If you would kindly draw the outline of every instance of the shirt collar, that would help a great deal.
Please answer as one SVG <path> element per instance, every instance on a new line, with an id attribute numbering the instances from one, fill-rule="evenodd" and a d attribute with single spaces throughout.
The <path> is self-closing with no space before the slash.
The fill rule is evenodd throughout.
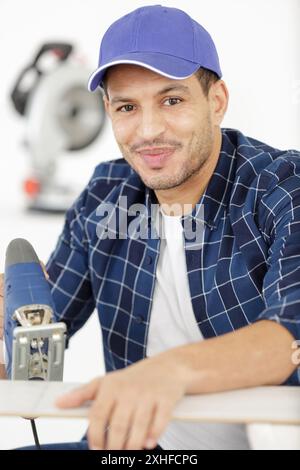
<path id="1" fill-rule="evenodd" d="M 232 190 L 236 167 L 236 148 L 226 133 L 226 129 L 222 129 L 222 143 L 219 158 L 216 167 L 205 191 L 196 208 L 194 215 L 196 218 L 202 203 L 204 206 L 204 223 L 212 229 L 216 229 L 223 213 L 229 202 Z"/>

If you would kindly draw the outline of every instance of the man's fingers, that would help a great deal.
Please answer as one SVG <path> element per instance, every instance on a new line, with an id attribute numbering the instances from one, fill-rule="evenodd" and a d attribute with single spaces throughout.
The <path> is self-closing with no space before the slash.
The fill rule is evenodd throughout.
<path id="1" fill-rule="evenodd" d="M 70 392 L 58 398 L 55 403 L 57 407 L 64 408 L 71 408 L 78 407 L 86 401 L 90 400 L 94 400 L 99 389 L 100 379 L 97 378 L 85 385 L 73 390 Z"/>
<path id="2" fill-rule="evenodd" d="M 148 449 L 153 448 L 157 445 L 157 441 L 164 431 L 169 422 L 171 418 L 172 412 L 172 408 L 166 405 L 160 404 L 156 409 L 154 414 L 154 418 L 149 430 L 148 435 L 144 443 L 144 447 Z"/>
<path id="3" fill-rule="evenodd" d="M 129 406 L 123 401 L 118 404 L 115 408 L 110 418 L 109 427 L 107 434 L 107 440 L 105 446 L 107 450 L 120 450 L 124 449 L 129 429 L 130 429 L 131 423 L 132 414 L 133 410 L 132 411 L 133 406 Z"/>
<path id="4" fill-rule="evenodd" d="M 140 403 L 136 411 L 132 420 L 131 426 L 126 445 L 126 450 L 141 450 L 145 447 L 145 443 L 149 433 L 149 428 L 153 420 L 154 416 L 154 404 L 151 408 L 148 403 Z"/>
<path id="5" fill-rule="evenodd" d="M 89 448 L 93 450 L 101 450 L 105 449 L 106 445 L 106 437 L 108 430 L 109 432 L 108 426 L 109 420 L 114 408 L 114 399 L 104 396 L 104 394 L 100 394 L 95 401 L 90 411 L 90 419 L 89 428 L 87 433 L 88 437 Z"/>

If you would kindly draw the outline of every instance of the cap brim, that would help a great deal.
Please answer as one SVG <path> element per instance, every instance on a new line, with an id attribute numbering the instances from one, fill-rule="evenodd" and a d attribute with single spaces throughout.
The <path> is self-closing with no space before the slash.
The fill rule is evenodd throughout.
<path id="1" fill-rule="evenodd" d="M 129 64 L 141 66 L 166 77 L 173 79 L 182 79 L 187 78 L 194 74 L 198 70 L 201 65 L 187 60 L 165 54 L 145 52 L 146 53 L 132 53 L 117 57 L 112 61 L 105 64 L 95 70 L 89 79 L 88 86 L 89 91 L 94 91 L 97 87 L 101 85 L 104 76 L 108 68 L 120 64 Z"/>

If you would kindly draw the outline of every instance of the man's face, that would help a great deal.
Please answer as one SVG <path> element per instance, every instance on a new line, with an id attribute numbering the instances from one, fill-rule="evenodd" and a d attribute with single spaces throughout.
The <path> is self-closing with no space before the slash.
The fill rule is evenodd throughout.
<path id="1" fill-rule="evenodd" d="M 200 170 L 211 154 L 215 136 L 215 124 L 212 114 L 212 107 L 209 99 L 205 97 L 198 79 L 194 76 L 181 80 L 173 80 L 162 76 L 139 66 L 129 65 L 118 65 L 108 70 L 106 82 L 108 98 L 104 97 L 106 109 L 110 116 L 115 137 L 123 156 L 132 167 L 139 174 L 145 185 L 155 190 L 171 189 L 179 186 Z"/>

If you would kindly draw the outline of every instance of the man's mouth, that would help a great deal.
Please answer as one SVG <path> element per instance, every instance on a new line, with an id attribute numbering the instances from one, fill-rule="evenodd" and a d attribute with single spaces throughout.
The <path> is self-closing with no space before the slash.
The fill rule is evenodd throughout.
<path id="1" fill-rule="evenodd" d="M 153 168 L 162 168 L 173 154 L 177 148 L 171 147 L 150 147 L 148 148 L 143 148 L 138 150 L 137 152 L 143 160 L 147 165 L 148 167 Z"/>

